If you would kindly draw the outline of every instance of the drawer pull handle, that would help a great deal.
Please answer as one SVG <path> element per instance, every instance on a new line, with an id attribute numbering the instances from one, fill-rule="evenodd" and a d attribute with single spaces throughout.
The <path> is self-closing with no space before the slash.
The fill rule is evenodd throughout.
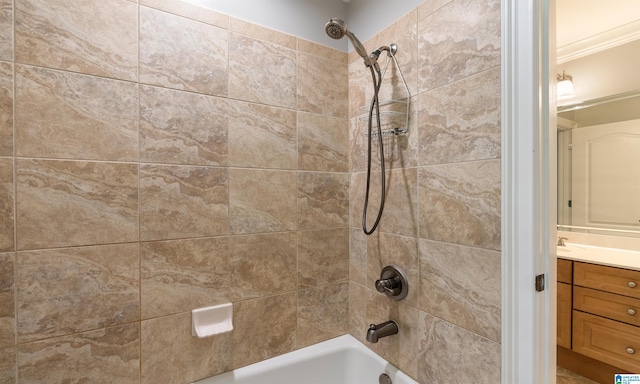
<path id="1" fill-rule="evenodd" d="M 635 352 L 635 350 L 633 348 L 629 347 L 627 347 L 626 350 L 627 353 L 630 354 L 634 354 Z"/>
<path id="2" fill-rule="evenodd" d="M 630 281 L 626 284 L 631 288 L 635 288 L 637 284 L 633 281 Z"/>
<path id="3" fill-rule="evenodd" d="M 628 310 L 627 308 L 627 313 L 632 316 L 633 316 L 637 313 L 636 312 L 634 309 L 630 308 Z"/>

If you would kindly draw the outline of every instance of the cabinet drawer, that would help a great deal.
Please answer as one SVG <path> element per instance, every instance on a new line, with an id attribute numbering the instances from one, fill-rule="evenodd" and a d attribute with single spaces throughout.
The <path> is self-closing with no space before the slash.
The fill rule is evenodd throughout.
<path id="1" fill-rule="evenodd" d="M 573 273 L 572 269 L 572 261 L 563 259 L 557 259 L 557 281 L 559 282 L 571 284 L 572 282 L 572 277 Z"/>
<path id="2" fill-rule="evenodd" d="M 573 317 L 573 351 L 590 357 L 631 372 L 640 372 L 640 328 L 574 310 Z"/>
<path id="3" fill-rule="evenodd" d="M 637 326 L 640 326 L 640 299 L 638 299 L 576 286 L 574 289 L 574 296 L 573 307 L 574 309 Z"/>
<path id="4" fill-rule="evenodd" d="M 628 296 L 638 298 L 640 298 L 640 271 L 636 271 L 605 266 L 578 262 L 574 262 L 574 285 L 576 285 Z"/>

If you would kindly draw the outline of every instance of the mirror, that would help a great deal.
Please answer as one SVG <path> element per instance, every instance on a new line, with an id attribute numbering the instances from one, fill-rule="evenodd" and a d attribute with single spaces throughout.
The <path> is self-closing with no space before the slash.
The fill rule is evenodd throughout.
<path id="1" fill-rule="evenodd" d="M 637 64 L 640 60 L 640 22 L 636 13 L 614 25 L 609 25 L 606 30 L 592 30 L 601 26 L 583 22 L 589 18 L 576 17 L 574 7 L 564 13 L 560 7 L 571 2 L 558 1 L 558 63 L 557 70 L 559 79 L 564 76 L 572 81 L 573 89 L 568 96 L 558 96 L 558 230 L 631 237 L 640 237 L 640 76 L 637 72 Z M 592 12 L 604 12 L 595 8 Z"/>
<path id="2" fill-rule="evenodd" d="M 578 105 L 572 105 L 558 108 L 558 229 L 566 231 L 575 231 L 599 234 L 640 237 L 640 91 L 637 91 L 584 102 Z"/>

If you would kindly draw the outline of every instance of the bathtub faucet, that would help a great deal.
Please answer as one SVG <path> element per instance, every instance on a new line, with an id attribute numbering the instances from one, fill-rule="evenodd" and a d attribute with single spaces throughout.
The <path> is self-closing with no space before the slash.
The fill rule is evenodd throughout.
<path id="1" fill-rule="evenodd" d="M 377 343 L 379 339 L 385 337 L 397 334 L 399 330 L 398 325 L 394 320 L 391 320 L 377 325 L 371 324 L 367 332 L 366 339 L 369 342 L 373 343 Z"/>

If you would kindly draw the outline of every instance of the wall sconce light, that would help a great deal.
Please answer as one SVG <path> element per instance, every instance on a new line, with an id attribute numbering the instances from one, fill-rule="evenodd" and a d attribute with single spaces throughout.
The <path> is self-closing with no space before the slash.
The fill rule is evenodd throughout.
<path id="1" fill-rule="evenodd" d="M 568 75 L 563 71 L 562 75 L 557 74 L 557 99 L 561 100 L 570 98 L 575 96 L 574 91 L 572 80 L 572 76 Z"/>

